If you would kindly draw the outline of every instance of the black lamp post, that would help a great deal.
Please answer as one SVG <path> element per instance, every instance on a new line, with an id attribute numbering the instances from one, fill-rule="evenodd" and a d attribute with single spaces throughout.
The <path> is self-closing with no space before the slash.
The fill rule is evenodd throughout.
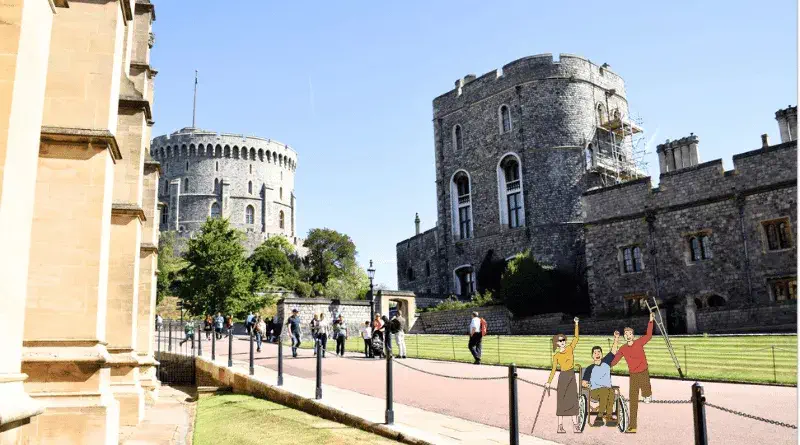
<path id="1" fill-rule="evenodd" d="M 372 324 L 375 316 L 374 307 L 374 303 L 373 282 L 375 274 L 375 270 L 373 267 L 373 263 L 371 259 L 370 261 L 369 267 L 367 270 L 368 276 L 370 283 L 369 293 L 370 303 L 370 324 Z"/>

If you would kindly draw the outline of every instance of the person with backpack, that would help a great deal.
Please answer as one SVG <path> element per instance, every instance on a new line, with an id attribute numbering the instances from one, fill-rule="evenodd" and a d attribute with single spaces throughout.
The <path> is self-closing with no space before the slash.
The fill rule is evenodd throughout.
<path id="1" fill-rule="evenodd" d="M 345 323 L 342 315 L 340 314 L 333 324 L 333 334 L 336 344 L 336 354 L 344 357 L 345 351 L 345 342 L 348 336 L 347 327 Z"/>
<path id="2" fill-rule="evenodd" d="M 403 318 L 402 313 L 398 312 L 398 313 L 392 320 L 390 326 L 391 333 L 394 335 L 399 349 L 399 353 L 398 358 L 406 358 L 406 352 L 405 335 L 406 325 L 404 317 Z"/>
<path id="3" fill-rule="evenodd" d="M 266 328 L 267 330 L 266 324 L 260 316 L 256 316 L 254 319 L 254 333 L 256 338 L 257 346 L 257 352 L 261 352 L 262 341 L 266 333 Z"/>
<path id="4" fill-rule="evenodd" d="M 478 312 L 472 312 L 472 318 L 470 322 L 469 329 L 470 337 L 468 347 L 474 358 L 474 364 L 481 365 L 482 343 L 482 338 L 486 331 L 486 323 L 484 319 L 480 318 Z"/>

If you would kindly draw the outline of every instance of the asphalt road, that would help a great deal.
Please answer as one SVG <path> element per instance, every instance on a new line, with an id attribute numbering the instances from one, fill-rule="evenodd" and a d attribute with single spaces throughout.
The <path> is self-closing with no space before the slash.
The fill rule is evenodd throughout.
<path id="1" fill-rule="evenodd" d="M 394 371 L 394 394 L 395 402 L 503 428 L 508 428 L 508 380 L 467 380 L 438 377 L 403 367 L 401 363 L 434 373 L 467 377 L 508 377 L 508 367 L 442 362 L 417 359 L 395 360 Z M 688 403 L 674 404 L 639 404 L 638 434 L 622 434 L 616 428 L 587 426 L 583 433 L 572 433 L 569 424 L 565 423 L 566 434 L 556 434 L 555 391 L 543 401 L 534 435 L 561 443 L 580 444 L 692 444 L 694 440 L 692 404 Z M 755 415 L 797 425 L 797 387 L 715 383 L 703 383 L 707 402 Z M 707 407 L 707 425 L 710 444 L 798 444 L 797 430 L 748 419 Z M 385 360 L 366 359 L 361 355 L 349 352 L 344 360 L 329 352 L 323 362 L 323 385 L 330 385 L 377 397 L 385 397 Z M 542 396 L 542 388 L 519 382 L 520 429 L 524 434 L 530 434 L 537 408 Z M 310 350 L 299 350 L 299 358 L 291 358 L 290 348 L 284 347 L 284 373 L 309 379 L 309 385 L 314 385 L 315 361 Z M 652 378 L 653 399 L 690 399 L 692 381 L 665 380 Z M 255 365 L 277 369 L 277 345 L 265 344 L 262 352 L 255 354 Z M 245 336 L 234 339 L 234 360 L 247 360 L 250 350 Z M 523 369 L 518 372 L 521 378 L 540 383 L 546 382 L 548 371 Z M 613 375 L 613 383 L 620 386 L 624 395 L 628 397 L 628 378 Z M 227 356 L 227 340 L 217 344 L 218 358 Z M 210 343 L 203 341 L 204 354 L 210 355 Z M 331 341 L 329 345 L 332 353 L 335 344 Z"/>

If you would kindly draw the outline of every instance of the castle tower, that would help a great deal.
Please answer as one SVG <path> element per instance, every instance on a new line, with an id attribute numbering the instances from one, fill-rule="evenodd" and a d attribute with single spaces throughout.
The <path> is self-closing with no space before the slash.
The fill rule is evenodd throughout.
<path id="1" fill-rule="evenodd" d="M 693 166 L 699 163 L 698 147 L 699 139 L 692 132 L 689 136 L 673 141 L 668 140 L 663 144 L 657 145 L 657 152 L 659 160 L 660 173 L 662 174 Z"/>
<path id="2" fill-rule="evenodd" d="M 779 110 L 775 113 L 776 120 L 778 121 L 781 143 L 797 140 L 797 106 L 790 106 L 786 108 Z"/>

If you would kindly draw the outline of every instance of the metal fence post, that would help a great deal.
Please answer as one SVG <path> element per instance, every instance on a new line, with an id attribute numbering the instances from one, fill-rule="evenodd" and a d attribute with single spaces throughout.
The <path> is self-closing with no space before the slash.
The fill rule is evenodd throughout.
<path id="1" fill-rule="evenodd" d="M 455 361 L 456 358 L 455 353 L 454 340 L 454 336 L 451 335 L 451 342 L 453 354 L 453 360 Z"/>
<path id="2" fill-rule="evenodd" d="M 519 419 L 518 406 L 517 383 L 517 370 L 516 365 L 513 363 L 509 365 L 509 415 L 510 445 L 519 445 Z"/>
<path id="3" fill-rule="evenodd" d="M 249 345 L 249 373 L 250 375 L 254 375 L 254 336 L 251 330 Z"/>
<path id="4" fill-rule="evenodd" d="M 695 382 L 692 386 L 692 400 L 694 419 L 694 427 L 695 445 L 707 445 L 708 443 L 705 409 L 705 400 L 703 387 L 701 383 Z"/>
<path id="5" fill-rule="evenodd" d="M 228 367 L 232 367 L 233 365 L 232 354 L 233 336 L 233 332 L 232 326 L 231 328 L 228 332 L 228 340 L 229 338 L 228 345 Z"/>
<path id="6" fill-rule="evenodd" d="M 416 358 L 419 358 L 419 334 L 416 334 L 415 336 L 416 354 Z"/>
<path id="7" fill-rule="evenodd" d="M 278 371 L 277 386 L 283 386 L 283 335 L 279 333 L 278 352 Z"/>
<path id="8" fill-rule="evenodd" d="M 772 352 L 773 371 L 774 373 L 774 382 L 777 383 L 776 365 L 775 358 L 775 346 L 773 345 L 771 346 Z"/>
<path id="9" fill-rule="evenodd" d="M 393 404 L 393 386 L 392 357 L 391 351 L 387 349 L 386 358 L 386 402 L 385 421 L 387 425 L 393 425 L 394 421 Z"/>
<path id="10" fill-rule="evenodd" d="M 498 335 L 497 338 L 497 350 L 498 364 L 502 363 L 501 362 L 500 347 L 500 335 Z"/>
<path id="11" fill-rule="evenodd" d="M 216 335 L 217 337 L 216 327 L 212 332 L 212 340 L 211 357 L 212 363 L 216 358 L 216 346 L 215 348 L 216 342 Z"/>
<path id="12" fill-rule="evenodd" d="M 169 321 L 168 330 L 168 352 L 171 352 L 172 350 L 172 320 Z"/>
<path id="13" fill-rule="evenodd" d="M 686 345 L 683 346 L 684 352 L 684 362 L 686 374 L 688 377 L 688 366 L 687 349 Z"/>
<path id="14" fill-rule="evenodd" d="M 198 329 L 197 333 L 198 341 L 198 356 L 202 357 L 202 337 L 203 331 L 199 331 Z"/>
<path id="15" fill-rule="evenodd" d="M 321 343 L 317 341 L 315 342 L 316 356 L 316 384 L 315 399 L 322 399 L 322 370 Z"/>

